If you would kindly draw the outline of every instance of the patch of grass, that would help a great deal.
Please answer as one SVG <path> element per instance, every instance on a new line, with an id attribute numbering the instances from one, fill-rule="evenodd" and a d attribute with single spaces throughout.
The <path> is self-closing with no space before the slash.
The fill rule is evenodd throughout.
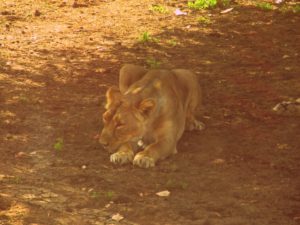
<path id="1" fill-rule="evenodd" d="M 105 197 L 109 199 L 110 200 L 114 199 L 116 197 L 116 193 L 113 191 L 107 191 L 105 195 Z"/>
<path id="2" fill-rule="evenodd" d="M 166 41 L 167 44 L 172 46 L 173 47 L 174 47 L 178 44 L 176 40 L 175 39 L 171 39 Z"/>
<path id="3" fill-rule="evenodd" d="M 261 9 L 266 10 L 273 10 L 273 5 L 267 2 L 260 2 L 259 4 L 258 2 L 256 6 Z"/>
<path id="4" fill-rule="evenodd" d="M 285 13 L 300 13 L 300 5 L 290 6 L 285 6 L 287 5 L 280 7 L 279 10 L 280 12 Z"/>
<path id="5" fill-rule="evenodd" d="M 293 12 L 296 13 L 300 13 L 300 5 L 295 5 L 292 9 Z"/>
<path id="6" fill-rule="evenodd" d="M 101 196 L 99 192 L 95 191 L 91 191 L 93 192 L 90 192 L 90 197 L 95 199 L 100 197 Z"/>
<path id="7" fill-rule="evenodd" d="M 186 190 L 188 187 L 188 183 L 184 181 L 178 181 L 173 179 L 169 179 L 166 184 L 166 188 L 171 189 L 177 189 Z"/>
<path id="8" fill-rule="evenodd" d="M 204 9 L 212 8 L 216 6 L 217 4 L 217 0 L 196 0 L 194 1 L 189 1 L 188 3 L 188 7 L 191 9 L 197 10 Z"/>
<path id="9" fill-rule="evenodd" d="M 142 33 L 139 38 L 139 41 L 143 43 L 146 42 L 150 42 L 151 38 L 151 36 L 148 31 L 146 31 Z"/>
<path id="10" fill-rule="evenodd" d="M 13 182 L 16 184 L 20 184 L 22 180 L 21 181 L 21 177 L 17 176 L 13 178 Z"/>
<path id="11" fill-rule="evenodd" d="M 161 64 L 162 63 L 154 58 L 148 58 L 147 60 L 146 58 L 146 62 L 148 66 L 152 69 L 156 69 L 160 67 Z"/>
<path id="12" fill-rule="evenodd" d="M 22 103 L 29 103 L 30 102 L 29 98 L 23 95 L 20 95 L 19 98 L 19 102 Z"/>
<path id="13" fill-rule="evenodd" d="M 209 17 L 201 16 L 197 18 L 197 22 L 203 24 L 211 24 L 212 23 Z"/>
<path id="14" fill-rule="evenodd" d="M 160 13 L 165 14 L 169 12 L 170 11 L 163 6 L 161 5 L 152 5 L 150 9 L 151 11 Z"/>
<path id="15" fill-rule="evenodd" d="M 55 150 L 59 151 L 62 150 L 64 143 L 63 139 L 61 138 L 57 138 L 56 141 L 53 146 Z"/>
<path id="16" fill-rule="evenodd" d="M 146 31 L 142 33 L 139 38 L 139 42 L 143 43 L 150 42 L 158 42 L 158 39 L 154 37 L 147 31 Z"/>
<path id="17" fill-rule="evenodd" d="M 222 7 L 227 7 L 231 4 L 231 0 L 221 0 L 220 3 L 220 5 L 224 6 Z"/>
<path id="18" fill-rule="evenodd" d="M 95 199 L 104 198 L 108 199 L 108 201 L 110 201 L 114 200 L 117 196 L 115 192 L 113 191 L 102 192 L 96 191 L 92 191 L 89 193 L 91 198 Z"/>

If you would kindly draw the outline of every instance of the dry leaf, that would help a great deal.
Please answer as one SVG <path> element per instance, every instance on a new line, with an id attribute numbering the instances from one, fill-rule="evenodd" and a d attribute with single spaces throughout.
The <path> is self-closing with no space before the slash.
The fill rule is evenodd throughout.
<path id="1" fill-rule="evenodd" d="M 281 58 L 285 59 L 291 57 L 288 55 L 283 55 L 283 57 Z"/>
<path id="2" fill-rule="evenodd" d="M 155 194 L 161 197 L 168 197 L 170 194 L 171 193 L 167 190 L 159 192 L 158 192 Z"/>
<path id="3" fill-rule="evenodd" d="M 27 155 L 25 152 L 19 152 L 14 156 L 17 158 L 23 157 Z"/>
<path id="4" fill-rule="evenodd" d="M 177 16 L 183 15 L 187 15 L 187 13 L 182 11 L 178 8 L 174 11 L 174 14 Z"/>
<path id="5" fill-rule="evenodd" d="M 235 8 L 229 8 L 220 12 L 222 13 L 220 14 L 224 14 L 229 12 L 233 10 Z"/>
<path id="6" fill-rule="evenodd" d="M 124 217 L 118 213 L 116 214 L 115 214 L 112 216 L 112 220 L 119 222 L 120 221 L 123 219 L 124 219 Z"/>
<path id="7" fill-rule="evenodd" d="M 284 143 L 285 144 L 282 144 L 278 143 L 277 146 L 278 149 L 281 150 L 286 150 L 290 149 L 289 145 Z"/>
<path id="8" fill-rule="evenodd" d="M 213 159 L 212 164 L 216 164 L 217 165 L 225 163 L 225 160 L 220 158 L 214 160 Z"/>

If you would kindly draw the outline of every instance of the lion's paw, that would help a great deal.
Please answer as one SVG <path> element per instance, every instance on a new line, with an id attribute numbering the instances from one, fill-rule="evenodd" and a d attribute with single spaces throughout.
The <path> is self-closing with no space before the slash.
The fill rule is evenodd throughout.
<path id="1" fill-rule="evenodd" d="M 195 130 L 204 130 L 205 128 L 205 124 L 199 121 L 195 120 L 194 123 Z"/>
<path id="2" fill-rule="evenodd" d="M 110 162 L 114 163 L 115 164 L 122 164 L 120 165 L 124 164 L 129 163 L 133 161 L 133 156 L 134 156 L 133 152 L 126 152 L 120 151 L 115 153 L 110 156 Z"/>
<path id="3" fill-rule="evenodd" d="M 191 131 L 194 130 L 199 130 L 197 131 L 204 130 L 205 128 L 205 124 L 197 120 L 194 120 L 190 122 L 187 124 L 187 130 Z"/>
<path id="4" fill-rule="evenodd" d="M 154 159 L 149 156 L 146 156 L 141 153 L 143 152 L 138 153 L 136 156 L 135 156 L 133 161 L 133 165 L 136 165 L 143 168 L 148 168 L 153 167 L 155 166 L 155 162 Z"/>

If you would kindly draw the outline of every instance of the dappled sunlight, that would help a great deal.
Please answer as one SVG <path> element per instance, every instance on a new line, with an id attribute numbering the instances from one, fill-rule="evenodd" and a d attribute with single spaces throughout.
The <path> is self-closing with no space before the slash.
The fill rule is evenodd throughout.
<path id="1" fill-rule="evenodd" d="M 2 82 L 8 79 L 9 79 L 9 75 L 0 73 L 0 81 Z"/>
<path id="2" fill-rule="evenodd" d="M 16 115 L 14 112 L 7 110 L 1 110 L 0 113 L 0 120 L 3 125 L 12 125 L 18 123 L 20 120 Z M 8 140 L 8 135 L 5 137 L 3 137 L 4 140 Z"/>
<path id="3" fill-rule="evenodd" d="M 24 225 L 24 219 L 29 215 L 30 211 L 29 207 L 19 202 L 11 202 L 11 205 L 6 205 L 8 206 L 3 209 L 1 207 L 0 214 L 1 221 L 5 222 L 6 220 L 7 224 L 21 225 Z M 0 199 L 2 195 L 0 192 Z"/>
<path id="4" fill-rule="evenodd" d="M 38 82 L 34 81 L 31 79 L 23 77 L 18 77 L 16 78 L 11 76 L 7 74 L 0 74 L 0 81 L 2 80 L 4 82 L 9 83 L 7 84 L 23 87 L 44 87 L 45 85 L 46 84 L 42 82 Z"/>
<path id="5" fill-rule="evenodd" d="M 10 111 L 6 110 L 7 111 L 1 110 L 0 111 L 0 118 L 3 119 L 8 118 L 12 118 L 16 116 L 16 114 Z"/>
<path id="6" fill-rule="evenodd" d="M 31 87 L 37 87 L 42 88 L 40 87 L 45 87 L 45 83 L 41 82 L 36 82 L 30 79 L 26 78 L 19 78 L 18 80 L 12 81 L 11 79 L 11 81 L 13 85 L 17 85 Z"/>
<path id="7" fill-rule="evenodd" d="M 17 94 L 19 95 L 14 95 L 9 98 L 8 97 L 5 101 L 5 104 L 9 105 L 16 104 L 25 104 L 23 105 L 30 103 L 34 103 L 43 102 L 43 100 L 38 99 L 40 98 L 28 96 L 24 94 Z M 15 91 L 28 91 L 27 87 L 25 90 L 21 88 L 16 88 Z"/>
<path id="8" fill-rule="evenodd" d="M 13 174 L 18 174 L 18 175 L 12 178 L 11 181 L 13 183 L 16 185 L 18 185 L 25 181 L 23 177 L 25 177 L 25 175 L 31 174 L 35 172 L 35 170 L 31 168 L 28 168 L 28 166 L 25 166 L 17 165 L 13 167 L 12 170 L 15 173 Z M 21 158 L 26 158 L 30 157 L 30 153 L 29 155 L 22 155 Z M 20 157 L 17 155 L 19 154 L 15 155 L 15 159 L 16 158 Z"/>
<path id="9" fill-rule="evenodd" d="M 28 143 L 29 138 L 28 135 L 24 134 L 20 135 L 8 134 L 7 135 L 3 137 L 3 141 L 8 141 L 13 142 L 11 141 L 16 141 L 24 143 Z M 9 120 L 7 124 L 10 124 Z"/>

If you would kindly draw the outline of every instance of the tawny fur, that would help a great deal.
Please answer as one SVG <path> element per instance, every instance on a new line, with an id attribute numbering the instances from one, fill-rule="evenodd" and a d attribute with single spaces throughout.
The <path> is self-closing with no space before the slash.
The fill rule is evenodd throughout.
<path id="1" fill-rule="evenodd" d="M 111 156 L 111 162 L 122 164 L 131 162 L 135 165 L 146 168 L 155 166 L 156 162 L 165 158 L 177 152 L 176 147 L 178 141 L 185 130 L 200 130 L 204 128 L 204 124 L 195 119 L 195 114 L 201 103 L 201 90 L 196 76 L 188 70 L 181 69 L 169 70 L 146 70 L 142 67 L 128 64 L 122 67 L 120 71 L 119 84 L 119 89 L 116 87 L 111 87 L 107 92 L 106 96 L 107 98 L 106 111 L 103 116 L 104 127 L 100 137 L 100 141 L 109 151 L 114 152 Z M 138 142 L 143 143 L 142 151 L 137 152 L 139 146 Z"/>

